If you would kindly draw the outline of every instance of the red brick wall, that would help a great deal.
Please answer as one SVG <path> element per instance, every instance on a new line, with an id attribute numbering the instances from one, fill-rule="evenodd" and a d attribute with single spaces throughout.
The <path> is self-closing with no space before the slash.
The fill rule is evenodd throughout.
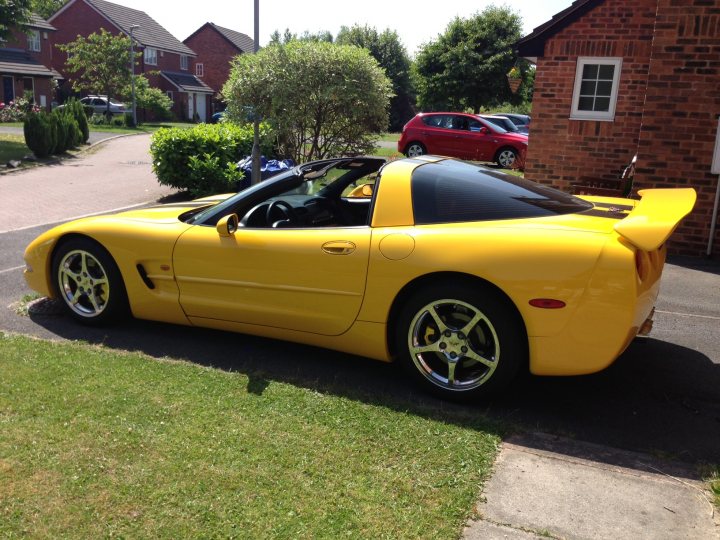
<path id="1" fill-rule="evenodd" d="M 634 183 L 640 187 L 668 187 L 687 186 L 695 188 L 698 194 L 698 201 L 692 214 L 686 218 L 673 236 L 672 250 L 678 253 L 696 256 L 706 253 L 718 176 L 710 173 L 713 150 L 720 111 L 720 3 L 703 0 L 658 0 L 657 24 L 653 44 L 646 103 L 640 135 L 638 161 Z M 720 253 L 720 225 L 716 230 L 713 250 L 716 255 Z"/>
<path id="2" fill-rule="evenodd" d="M 231 60 L 241 52 L 211 27 L 205 26 L 199 32 L 185 40 L 185 44 L 198 54 L 195 62 L 204 64 L 204 75 L 200 78 L 217 93 L 221 92 L 222 88 L 229 76 Z"/>
<path id="3" fill-rule="evenodd" d="M 34 29 L 40 32 L 41 51 L 37 52 L 31 51 L 27 49 L 27 34 L 20 30 L 14 30 L 9 37 L 7 43 L 1 46 L 11 48 L 23 49 L 33 58 L 48 68 L 52 66 L 52 59 L 54 44 L 54 32 L 50 30 Z M 44 35 L 48 36 L 46 39 Z"/>
<path id="4" fill-rule="evenodd" d="M 545 56 L 538 59 L 532 113 L 533 119 L 525 174 L 527 178 L 566 189 L 581 176 L 604 178 L 617 178 L 624 167 L 632 158 L 636 151 L 639 135 L 655 17 L 656 0 L 608 0 L 548 40 L 545 46 Z M 622 57 L 623 61 L 614 122 L 570 120 L 577 56 Z"/>

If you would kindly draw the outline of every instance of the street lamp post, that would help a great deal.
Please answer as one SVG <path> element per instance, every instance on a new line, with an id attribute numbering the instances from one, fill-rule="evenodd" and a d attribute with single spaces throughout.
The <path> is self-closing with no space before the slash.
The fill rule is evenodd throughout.
<path id="1" fill-rule="evenodd" d="M 252 154 L 252 165 L 251 184 L 256 184 L 260 182 L 261 173 L 260 170 L 260 159 L 259 136 L 259 116 L 256 109 L 253 112 L 253 124 L 254 132 Z M 254 53 L 257 53 L 259 49 L 259 0 L 254 0 Z"/>
<path id="2" fill-rule="evenodd" d="M 131 78 L 132 111 L 133 127 L 137 126 L 136 99 L 135 89 L 134 68 L 135 61 L 134 56 L 134 44 L 133 31 L 139 27 L 139 25 L 132 25 L 129 27 L 130 33 L 130 56 Z"/>

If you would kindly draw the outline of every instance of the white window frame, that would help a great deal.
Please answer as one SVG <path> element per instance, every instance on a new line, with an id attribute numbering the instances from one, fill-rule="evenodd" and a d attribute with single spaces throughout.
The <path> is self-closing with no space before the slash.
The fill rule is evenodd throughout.
<path id="1" fill-rule="evenodd" d="M 41 52 L 41 47 L 40 30 L 30 29 L 27 33 L 27 50 L 34 52 Z"/>
<path id="2" fill-rule="evenodd" d="M 203 77 L 204 75 L 204 67 L 203 63 L 196 63 L 195 68 L 195 75 L 198 77 Z"/>
<path id="3" fill-rule="evenodd" d="M 183 70 L 187 71 L 188 69 L 188 63 L 189 65 L 188 56 L 186 55 L 180 55 L 180 66 L 181 70 Z"/>
<path id="4" fill-rule="evenodd" d="M 173 91 L 168 90 L 166 93 L 167 97 L 174 101 L 174 96 Z"/>
<path id="5" fill-rule="evenodd" d="M 144 50 L 144 63 L 148 65 L 157 65 L 157 49 L 150 47 L 146 47 Z"/>
<path id="6" fill-rule="evenodd" d="M 570 119 L 581 120 L 610 121 L 614 121 L 617 99 L 622 67 L 622 57 L 578 57 L 577 62 Z M 611 65 L 615 67 L 614 72 L 608 111 L 593 111 L 579 110 L 580 93 L 582 82 L 582 76 L 585 65 Z"/>

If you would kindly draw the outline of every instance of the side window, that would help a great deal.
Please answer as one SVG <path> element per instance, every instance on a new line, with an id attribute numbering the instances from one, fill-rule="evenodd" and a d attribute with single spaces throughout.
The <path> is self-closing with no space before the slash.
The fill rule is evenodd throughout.
<path id="1" fill-rule="evenodd" d="M 570 118 L 582 120 L 599 120 L 612 121 L 614 117 L 622 62 L 622 58 L 584 57 L 578 57 Z"/>
<path id="2" fill-rule="evenodd" d="M 456 116 L 452 116 L 451 119 L 451 128 L 457 130 L 463 130 L 467 131 L 469 128 L 468 124 L 468 120 L 466 117 Z"/>
<path id="3" fill-rule="evenodd" d="M 483 126 L 482 125 L 478 120 L 469 120 L 468 125 L 469 132 L 470 131 L 475 132 L 479 132 Z"/>

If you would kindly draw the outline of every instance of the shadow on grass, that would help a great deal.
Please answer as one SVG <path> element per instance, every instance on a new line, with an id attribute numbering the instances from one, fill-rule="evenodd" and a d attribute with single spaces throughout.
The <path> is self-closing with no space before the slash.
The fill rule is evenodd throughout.
<path id="1" fill-rule="evenodd" d="M 597 374 L 579 377 L 520 377 L 505 394 L 491 401 L 468 405 L 450 403 L 422 393 L 409 383 L 395 365 L 313 347 L 238 334 L 133 320 L 116 327 L 101 329 L 84 327 L 64 316 L 33 316 L 33 321 L 57 335 L 67 339 L 84 341 L 116 349 L 138 351 L 157 358 L 169 357 L 228 371 L 243 373 L 249 377 L 248 390 L 260 395 L 273 380 L 379 405 L 452 423 L 498 433 L 539 431 L 695 464 L 720 461 L 720 366 L 698 351 L 654 339 L 637 339 L 610 369 Z"/>

